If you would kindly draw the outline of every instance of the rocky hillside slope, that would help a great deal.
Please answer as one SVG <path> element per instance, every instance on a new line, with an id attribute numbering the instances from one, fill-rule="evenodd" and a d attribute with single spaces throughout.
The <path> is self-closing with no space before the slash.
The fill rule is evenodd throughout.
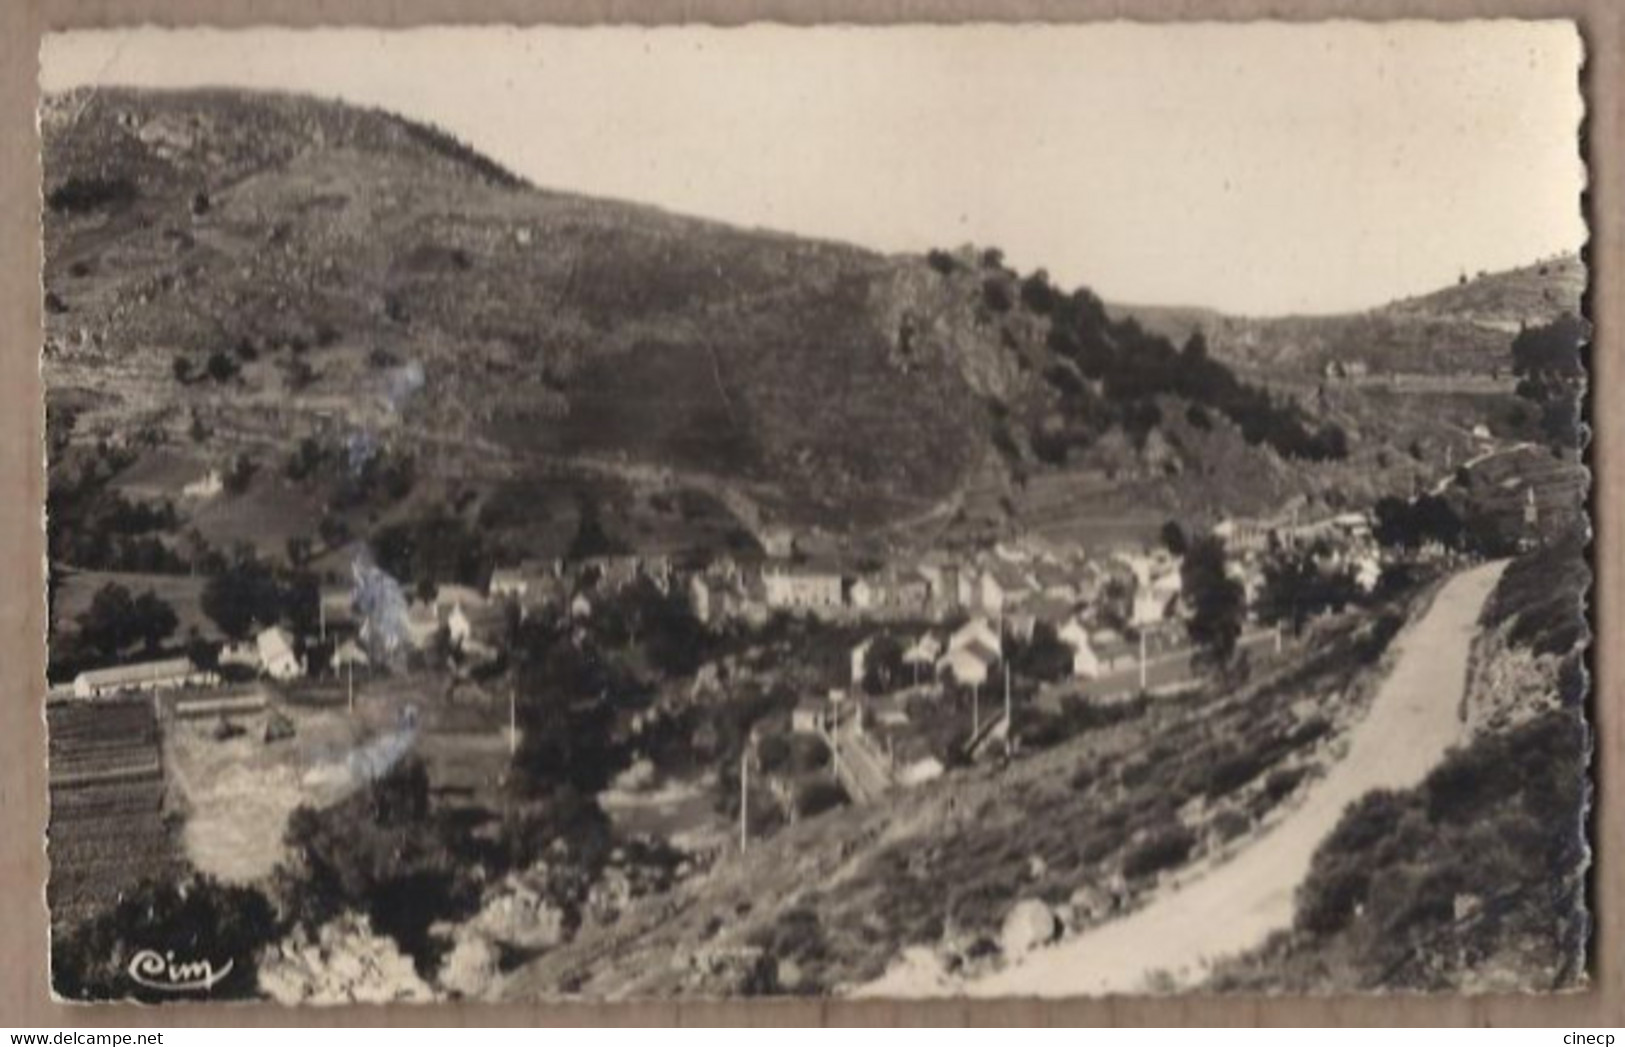
<path id="1" fill-rule="evenodd" d="M 1242 317 L 1202 308 L 1122 305 L 1111 307 L 1114 315 L 1136 318 L 1146 329 L 1180 340 L 1202 329 L 1216 355 L 1246 370 L 1284 369 L 1291 374 L 1322 375 L 1329 364 L 1360 364 L 1371 374 L 1506 376 L 1506 343 L 1522 327 L 1548 323 L 1564 312 L 1579 314 L 1587 280 L 1586 267 L 1577 255 L 1566 254 L 1510 270 L 1465 276 L 1455 285 L 1362 312 L 1322 316 Z"/>
<path id="2" fill-rule="evenodd" d="M 563 469 L 591 468 L 623 485 L 698 488 L 759 534 L 763 521 L 847 531 L 877 528 L 929 538 L 1031 527 L 1084 536 L 1151 531 L 1168 515 L 1260 510 L 1305 491 L 1411 485 L 1418 463 L 1404 451 L 1440 434 L 1440 418 L 1267 394 L 1206 352 L 1110 317 L 1098 297 L 1009 269 L 996 249 L 895 257 L 535 188 L 442 132 L 390 114 L 302 97 L 229 91 L 153 92 L 107 89 L 52 98 L 44 104 L 46 369 L 52 407 L 73 406 L 75 441 L 139 434 L 218 464 L 249 447 L 276 463 L 308 437 L 339 459 L 359 444 L 411 454 L 423 474 L 458 483 L 545 485 Z"/>

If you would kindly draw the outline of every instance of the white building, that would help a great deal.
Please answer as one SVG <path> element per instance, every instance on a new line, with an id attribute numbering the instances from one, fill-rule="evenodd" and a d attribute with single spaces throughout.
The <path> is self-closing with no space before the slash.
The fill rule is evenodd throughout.
<path id="1" fill-rule="evenodd" d="M 822 611 L 838 609 L 843 606 L 842 577 L 834 572 L 799 570 L 763 571 L 762 579 L 765 587 L 767 605 L 772 609 Z"/>
<path id="2" fill-rule="evenodd" d="M 1003 649 L 999 632 L 986 618 L 977 617 L 969 620 L 951 635 L 947 646 L 949 652 L 977 643 L 996 651 Z"/>
<path id="3" fill-rule="evenodd" d="M 974 641 L 956 648 L 951 648 L 937 663 L 938 674 L 952 672 L 954 680 L 963 685 L 979 686 L 986 683 L 994 666 L 998 664 L 1000 656 L 997 648 L 988 646 L 979 641 Z"/>
<path id="4" fill-rule="evenodd" d="M 223 480 L 218 469 L 210 469 L 203 477 L 188 483 L 182 487 L 182 497 L 186 499 L 199 500 L 207 500 L 220 494 L 223 490 Z"/>
<path id="5" fill-rule="evenodd" d="M 851 649 L 850 656 L 850 682 L 854 688 L 860 687 L 865 679 L 868 653 L 872 648 L 874 641 L 873 637 L 865 639 Z"/>
<path id="6" fill-rule="evenodd" d="M 72 686 L 72 694 L 79 699 L 101 698 L 124 693 L 142 693 L 195 686 L 207 686 L 219 682 L 216 674 L 200 671 L 188 658 L 174 658 L 85 671 L 77 675 Z"/>
<path id="7" fill-rule="evenodd" d="M 348 667 L 360 667 L 364 668 L 370 665 L 370 659 L 362 647 L 353 640 L 346 640 L 336 648 L 330 661 L 331 668 L 335 672 L 339 672 Z"/>
<path id="8" fill-rule="evenodd" d="M 292 641 L 286 632 L 279 627 L 271 627 L 260 632 L 256 638 L 260 667 L 265 674 L 276 680 L 293 679 L 304 675 L 304 665 L 294 651 Z"/>
<path id="9" fill-rule="evenodd" d="M 252 640 L 233 643 L 228 642 L 222 646 L 217 659 L 217 664 L 222 667 L 234 666 L 257 672 L 260 666 L 260 657 L 257 645 Z"/>

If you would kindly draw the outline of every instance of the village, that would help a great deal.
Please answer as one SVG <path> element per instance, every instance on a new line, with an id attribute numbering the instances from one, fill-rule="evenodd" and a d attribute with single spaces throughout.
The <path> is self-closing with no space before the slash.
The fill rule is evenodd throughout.
<path id="1" fill-rule="evenodd" d="M 50 702 L 95 705 L 133 697 L 151 701 L 157 723 L 209 723 L 215 740 L 233 739 L 252 720 L 268 747 L 293 735 L 302 708 L 356 708 L 357 692 L 412 691 L 405 680 L 445 677 L 488 695 L 485 723 L 503 756 L 517 751 L 520 735 L 517 687 L 505 674 L 516 632 L 524 621 L 558 622 L 584 635 L 599 609 L 638 586 L 685 610 L 707 635 L 733 637 L 739 651 L 787 620 L 837 654 L 820 662 L 789 644 L 788 656 L 821 668 L 801 675 L 774 715 L 753 722 L 739 758 L 741 844 L 750 838 L 751 784 L 782 800 L 792 821 L 796 783 L 765 771 L 756 755 L 766 739 L 802 738 L 822 752 L 798 764 L 836 781 L 847 802 L 871 802 L 893 788 L 922 786 L 957 764 L 1018 752 L 1023 731 L 1012 723 L 1015 708 L 1053 719 L 1072 705 L 1103 707 L 1143 696 L 1178 694 L 1201 684 L 1204 674 L 1182 567 L 1183 533 L 1172 523 L 1156 546 L 1095 552 L 1037 540 L 1011 541 L 965 555 L 933 551 L 862 571 L 802 554 L 790 543 L 754 561 L 722 555 L 700 569 L 684 571 L 663 556 L 617 555 L 494 566 L 484 590 L 449 582 L 409 595 L 376 566 L 357 561 L 350 584 L 323 586 L 314 631 L 305 635 L 280 622 L 196 654 L 87 669 L 51 688 Z M 1208 542 L 1227 551 L 1223 569 L 1243 599 L 1236 653 L 1260 661 L 1282 653 L 1292 623 L 1260 620 L 1267 562 L 1290 554 L 1309 556 L 1324 574 L 1347 578 L 1349 600 L 1375 591 L 1385 563 L 1366 513 L 1301 522 L 1290 512 L 1273 519 L 1226 519 L 1213 527 Z M 642 711 L 632 728 L 753 686 L 742 659 L 718 657 L 686 680 L 665 681 L 654 707 Z"/>

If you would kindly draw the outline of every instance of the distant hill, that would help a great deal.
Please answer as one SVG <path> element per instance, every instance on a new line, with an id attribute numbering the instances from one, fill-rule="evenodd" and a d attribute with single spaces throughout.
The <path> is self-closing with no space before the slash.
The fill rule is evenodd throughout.
<path id="1" fill-rule="evenodd" d="M 1010 270 L 995 250 L 899 256 L 677 216 L 653 208 L 537 189 L 441 131 L 387 113 L 286 94 L 104 90 L 49 98 L 43 107 L 48 387 L 52 408 L 73 412 L 72 441 L 142 438 L 215 465 L 252 453 L 263 468 L 257 491 L 303 441 L 353 463 L 357 441 L 414 458 L 420 481 L 475 511 L 500 490 L 507 523 L 568 537 L 569 521 L 541 505 L 561 476 L 588 477 L 647 509 L 648 491 L 692 490 L 723 506 L 750 532 L 774 524 L 932 541 L 1024 528 L 1091 538 L 1150 534 L 1166 515 L 1252 510 L 1316 491 L 1337 499 L 1411 482 L 1418 462 L 1396 450 L 1441 439 L 1440 419 L 1266 395 L 1219 361 L 1235 338 L 1220 324 L 1212 356 L 1183 354 L 1154 330 L 1111 317 L 1095 295 Z M 290 517 L 293 498 L 199 514 L 209 540 L 263 539 L 273 517 Z M 658 510 L 624 538 L 639 543 L 667 527 Z M 326 494 L 306 484 L 298 502 L 319 516 Z"/>
<path id="2" fill-rule="evenodd" d="M 1453 286 L 1358 313 L 1265 318 L 1239 317 L 1200 307 L 1128 305 L 1110 305 L 1113 316 L 1134 319 L 1147 329 L 1181 344 L 1194 330 L 1202 330 L 1214 354 L 1247 370 L 1284 369 L 1301 374 L 1322 373 L 1330 362 L 1360 362 L 1372 373 L 1505 375 L 1508 367 L 1507 342 L 1521 327 L 1547 323 L 1564 312 L 1579 314 L 1588 275 L 1578 255 L 1567 254 L 1503 272 L 1482 272 Z"/>

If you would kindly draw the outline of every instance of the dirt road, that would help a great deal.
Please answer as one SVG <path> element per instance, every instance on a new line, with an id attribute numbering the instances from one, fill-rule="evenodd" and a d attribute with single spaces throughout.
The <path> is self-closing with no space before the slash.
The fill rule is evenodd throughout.
<path id="1" fill-rule="evenodd" d="M 1294 891 L 1307 873 L 1314 850 L 1331 831 L 1349 803 L 1377 788 L 1403 788 L 1417 784 L 1461 735 L 1458 710 L 1465 685 L 1468 654 L 1480 611 L 1506 564 L 1500 561 L 1467 570 L 1448 581 L 1424 616 L 1400 636 L 1393 671 L 1380 688 L 1365 720 L 1352 730 L 1348 756 L 1310 790 L 1301 806 L 1240 855 L 1127 917 L 1028 956 L 1024 962 L 962 988 L 973 995 L 1073 995 L 1144 992 L 1148 976 L 1163 971 L 1182 987 L 1201 979 L 1209 961 L 1252 948 L 1292 922 Z"/>

